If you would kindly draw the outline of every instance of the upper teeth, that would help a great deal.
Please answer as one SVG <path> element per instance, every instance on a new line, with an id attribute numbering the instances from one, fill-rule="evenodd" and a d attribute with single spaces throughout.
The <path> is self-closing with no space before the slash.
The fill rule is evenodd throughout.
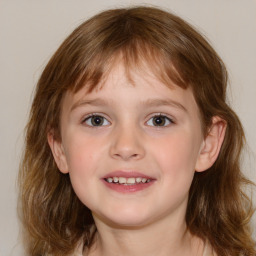
<path id="1" fill-rule="evenodd" d="M 127 184 L 144 183 L 150 182 L 151 180 L 146 178 L 138 177 L 137 178 L 133 177 L 128 178 L 122 177 L 110 177 L 106 179 L 107 182 L 112 183 Z"/>

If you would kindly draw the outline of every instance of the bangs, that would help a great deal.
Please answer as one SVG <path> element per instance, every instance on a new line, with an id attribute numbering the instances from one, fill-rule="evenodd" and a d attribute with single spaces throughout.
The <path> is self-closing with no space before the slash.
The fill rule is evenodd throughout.
<path id="1" fill-rule="evenodd" d="M 172 87 L 174 84 L 184 89 L 188 88 L 188 83 L 183 79 L 175 66 L 175 59 L 170 58 L 165 52 L 160 49 L 141 40 L 136 38 L 125 43 L 113 52 L 113 46 L 110 46 L 99 52 L 94 56 L 78 76 L 76 80 L 71 85 L 69 89 L 74 93 L 85 87 L 87 88 L 87 92 L 91 92 L 100 84 L 102 85 L 109 74 L 114 67 L 120 65 L 124 65 L 126 76 L 130 83 L 133 84 L 131 72 L 136 72 L 147 73 L 154 76 L 168 87 Z"/>

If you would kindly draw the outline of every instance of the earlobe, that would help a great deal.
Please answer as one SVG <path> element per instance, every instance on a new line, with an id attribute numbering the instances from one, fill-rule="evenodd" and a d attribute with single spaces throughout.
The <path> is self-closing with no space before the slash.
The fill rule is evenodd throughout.
<path id="1" fill-rule="evenodd" d="M 198 172 L 202 172 L 208 169 L 213 165 L 217 158 L 219 154 L 225 135 L 226 125 L 226 121 L 215 115 L 212 119 L 212 124 L 207 135 L 202 144 L 196 164 L 195 170 Z"/>
<path id="2" fill-rule="evenodd" d="M 68 167 L 64 150 L 61 141 L 57 141 L 54 137 L 54 133 L 53 132 L 49 132 L 47 136 L 49 146 L 50 146 L 53 156 L 57 165 L 59 169 L 62 173 L 68 173 Z"/>

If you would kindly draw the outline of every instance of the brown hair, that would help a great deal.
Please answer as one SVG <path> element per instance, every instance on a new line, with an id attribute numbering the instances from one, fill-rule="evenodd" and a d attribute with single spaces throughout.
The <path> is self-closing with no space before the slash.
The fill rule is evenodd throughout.
<path id="1" fill-rule="evenodd" d="M 80 202 L 73 190 L 68 175 L 61 174 L 55 163 L 47 141 L 48 131 L 53 130 L 56 137 L 61 140 L 59 123 L 61 102 L 66 90 L 76 92 L 86 85 L 90 91 L 98 84 L 111 67 L 112 60 L 121 55 L 128 71 L 135 66 L 150 63 L 152 72 L 168 85 L 171 81 L 183 88 L 191 87 L 200 110 L 203 129 L 205 136 L 213 116 L 218 116 L 225 120 L 227 124 L 225 139 L 219 156 L 213 166 L 205 172 L 196 173 L 190 191 L 186 217 L 187 226 L 191 233 L 209 241 L 218 255 L 255 255 L 254 243 L 249 230 L 249 222 L 253 212 L 251 202 L 242 190 L 242 185 L 251 183 L 242 174 L 240 168 L 240 155 L 244 142 L 244 135 L 242 126 L 237 116 L 226 103 L 227 72 L 225 66 L 220 58 L 206 40 L 194 29 L 179 17 L 156 8 L 146 7 L 125 8 L 105 11 L 95 16 L 79 26 L 63 43 L 46 66 L 38 82 L 26 132 L 26 145 L 23 160 L 20 169 L 20 196 L 22 207 L 22 219 L 27 236 L 26 241 L 29 255 L 69 255 L 83 236 L 84 247 L 90 247 L 95 233 L 90 231 L 94 223 L 89 209 Z"/>

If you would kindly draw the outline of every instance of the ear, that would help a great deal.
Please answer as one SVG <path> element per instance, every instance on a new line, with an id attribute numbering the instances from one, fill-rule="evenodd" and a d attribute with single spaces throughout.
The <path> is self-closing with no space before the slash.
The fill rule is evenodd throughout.
<path id="1" fill-rule="evenodd" d="M 219 154 L 225 135 L 226 125 L 226 121 L 215 115 L 212 119 L 212 124 L 207 135 L 202 144 L 196 164 L 195 171 L 200 172 L 202 172 L 208 169 L 213 165 L 217 158 Z"/>
<path id="2" fill-rule="evenodd" d="M 53 156 L 58 167 L 61 172 L 66 174 L 67 172 L 68 174 L 68 167 L 66 159 L 66 157 L 63 146 L 61 142 L 61 141 L 56 140 L 56 139 L 54 136 L 54 132 L 49 132 L 47 136 L 49 146 L 50 146 Z"/>

